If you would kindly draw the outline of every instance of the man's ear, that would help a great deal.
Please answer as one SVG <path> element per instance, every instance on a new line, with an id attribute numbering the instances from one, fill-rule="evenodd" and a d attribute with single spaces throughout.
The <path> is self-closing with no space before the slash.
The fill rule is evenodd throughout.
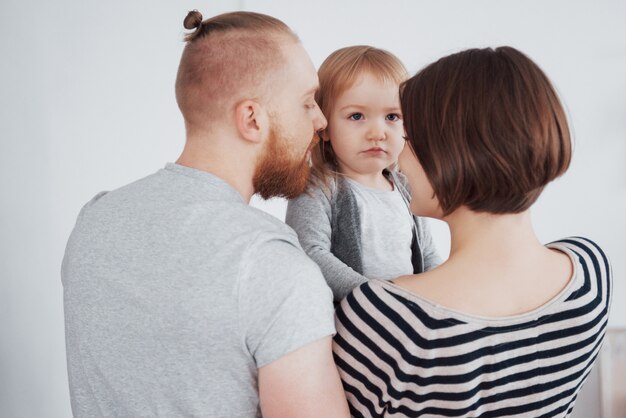
<path id="1" fill-rule="evenodd" d="M 249 141 L 256 143 L 262 142 L 265 136 L 268 125 L 268 117 L 266 112 L 263 107 L 259 105 L 259 103 L 252 100 L 244 100 L 236 105 L 235 111 L 236 125 L 238 131 L 243 138 Z"/>

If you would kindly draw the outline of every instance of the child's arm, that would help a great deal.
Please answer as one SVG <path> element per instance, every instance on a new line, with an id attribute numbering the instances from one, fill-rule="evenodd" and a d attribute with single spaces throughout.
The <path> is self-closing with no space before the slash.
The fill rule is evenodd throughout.
<path id="1" fill-rule="evenodd" d="M 418 217 L 414 217 L 417 224 L 419 237 L 419 242 L 422 253 L 424 264 L 424 271 L 428 271 L 433 269 L 442 263 L 442 259 L 437 250 L 431 235 L 429 224 L 424 218 Z"/>
<path id="2" fill-rule="evenodd" d="M 307 192 L 288 202 L 286 217 L 286 223 L 296 231 L 301 245 L 308 256 L 317 263 L 333 293 L 335 301 L 339 301 L 358 286 L 367 281 L 365 277 L 358 273 L 340 260 L 331 252 L 331 223 L 332 219 L 330 199 L 319 187 L 309 187 Z"/>
<path id="3" fill-rule="evenodd" d="M 438 252 L 433 241 L 428 222 L 422 217 L 413 216 L 413 218 L 417 228 L 418 237 L 418 244 L 422 254 L 424 271 L 428 271 L 433 269 L 443 262 Z M 410 211 L 410 201 L 412 194 L 407 179 L 401 172 L 395 171 L 391 171 L 392 178 L 394 179 L 395 184 L 399 186 L 402 194 L 408 199 L 407 203 Z"/>

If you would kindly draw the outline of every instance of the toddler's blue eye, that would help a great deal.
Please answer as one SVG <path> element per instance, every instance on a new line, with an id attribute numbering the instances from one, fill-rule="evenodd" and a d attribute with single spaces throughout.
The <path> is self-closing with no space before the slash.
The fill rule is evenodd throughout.
<path id="1" fill-rule="evenodd" d="M 357 121 L 362 119 L 363 117 L 362 113 L 355 113 L 351 115 L 350 114 L 349 119 Z"/>
<path id="2" fill-rule="evenodd" d="M 397 121 L 401 119 L 399 114 L 389 114 L 386 116 L 386 120 L 391 121 Z"/>

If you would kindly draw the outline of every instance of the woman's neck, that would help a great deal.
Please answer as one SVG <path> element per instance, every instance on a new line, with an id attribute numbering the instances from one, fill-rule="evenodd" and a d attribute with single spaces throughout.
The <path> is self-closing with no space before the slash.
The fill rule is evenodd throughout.
<path id="1" fill-rule="evenodd" d="M 566 254 L 548 249 L 541 244 L 534 233 L 528 212 L 510 215 L 493 215 L 477 213 L 461 207 L 444 219 L 449 224 L 451 233 L 451 251 L 448 260 L 433 270 L 421 274 L 401 277 L 393 281 L 398 285 L 438 304 L 467 314 L 491 317 L 502 317 L 529 312 L 545 304 L 565 288 L 573 276 L 573 265 Z"/>
<path id="2" fill-rule="evenodd" d="M 528 255 L 527 251 L 544 251 L 545 249 L 537 237 L 533 229 L 529 211 L 516 214 L 498 215 L 474 212 L 463 207 L 458 209 L 445 219 L 450 228 L 451 236 L 451 243 L 450 258 L 479 256 L 478 259 L 505 260 L 523 252 Z"/>

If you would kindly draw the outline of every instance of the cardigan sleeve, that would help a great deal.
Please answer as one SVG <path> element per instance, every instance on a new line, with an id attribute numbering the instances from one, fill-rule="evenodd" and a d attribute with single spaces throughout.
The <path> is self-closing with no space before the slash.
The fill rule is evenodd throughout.
<path id="1" fill-rule="evenodd" d="M 428 221 L 424 217 L 413 216 L 417 231 L 419 248 L 422 255 L 423 265 L 423 271 L 428 271 L 433 269 L 443 262 L 435 245 L 430 229 Z M 404 174 L 397 172 L 392 172 L 393 177 L 400 185 L 406 196 L 410 212 L 410 201 L 412 197 L 412 194 L 408 180 Z"/>
<path id="2" fill-rule="evenodd" d="M 416 221 L 418 229 L 420 247 L 422 252 L 424 271 L 428 271 L 433 269 L 443 262 L 436 247 L 430 231 L 430 228 L 427 220 L 421 217 L 413 217 Z"/>
<path id="3" fill-rule="evenodd" d="M 301 246 L 309 257 L 318 264 L 327 282 L 333 293 L 335 301 L 339 301 L 359 285 L 367 282 L 367 278 L 357 272 L 336 257 L 331 250 L 332 221 L 331 198 L 334 189 L 334 184 L 326 191 L 319 187 L 311 185 L 305 193 L 288 202 L 286 217 L 286 223 L 294 229 L 298 236 Z"/>

